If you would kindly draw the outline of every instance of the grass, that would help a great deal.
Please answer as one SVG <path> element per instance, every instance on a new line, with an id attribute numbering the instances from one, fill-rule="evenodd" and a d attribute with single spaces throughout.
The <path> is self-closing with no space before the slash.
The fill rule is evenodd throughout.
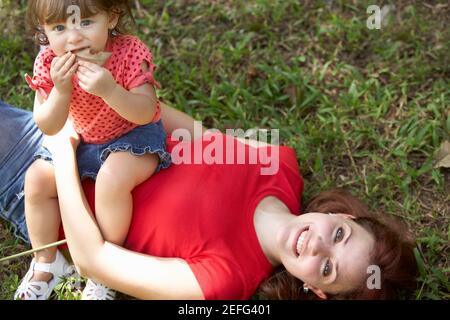
<path id="1" fill-rule="evenodd" d="M 414 1 L 395 1 L 396 11 L 387 18 L 387 24 L 380 30 L 369 30 L 366 26 L 368 1 L 300 1 L 295 0 L 205 1 L 143 1 L 137 22 L 139 35 L 152 50 L 158 67 L 156 76 L 163 88 L 157 93 L 162 98 L 213 128 L 279 128 L 281 142 L 295 148 L 306 185 L 305 198 L 332 187 L 345 187 L 364 200 L 372 210 L 387 212 L 405 221 L 417 237 L 416 257 L 420 267 L 419 288 L 409 299 L 449 299 L 450 185 L 449 169 L 434 167 L 434 156 L 441 143 L 450 139 L 450 61 L 449 7 L 446 1 L 435 1 L 430 5 Z M 4 30 L 0 40 L 0 97 L 9 103 L 31 109 L 33 96 L 21 76 L 26 72 L 31 73 L 36 50 L 31 40 L 23 36 L 23 1 L 16 2 L 0 0 L 0 4 L 11 10 L 0 10 L 0 30 Z M 20 259 L 0 268 L 0 298 L 9 299 L 28 266 L 29 259 Z M 19 251 L 25 246 L 12 238 L 7 225 L 3 225 L 0 244 L 0 256 Z M 73 290 L 62 290 L 55 299 L 74 299 Z M 1 19 L 4 14 L 10 14 L 9 19 Z"/>

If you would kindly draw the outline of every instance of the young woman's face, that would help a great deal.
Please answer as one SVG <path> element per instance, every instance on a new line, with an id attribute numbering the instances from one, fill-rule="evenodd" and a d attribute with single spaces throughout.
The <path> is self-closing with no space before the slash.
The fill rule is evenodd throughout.
<path id="1" fill-rule="evenodd" d="M 299 216 L 294 219 L 281 230 L 277 236 L 277 244 L 280 254 L 281 262 L 290 273 L 304 282 L 306 286 L 324 299 L 326 293 L 336 294 L 349 291 L 364 283 L 369 275 L 367 271 L 371 252 L 374 247 L 374 240 L 372 235 L 365 229 L 353 221 L 351 216 L 342 214 L 307 213 Z"/>
<path id="2" fill-rule="evenodd" d="M 44 30 L 49 42 L 49 46 L 57 56 L 61 56 L 70 51 L 74 53 L 83 49 L 88 48 L 95 52 L 104 51 L 108 40 L 109 30 L 116 26 L 118 18 L 115 16 L 111 16 L 104 12 L 99 12 L 93 16 L 80 20 L 80 24 L 76 27 L 73 23 L 64 22 L 48 24 L 44 24 Z"/>

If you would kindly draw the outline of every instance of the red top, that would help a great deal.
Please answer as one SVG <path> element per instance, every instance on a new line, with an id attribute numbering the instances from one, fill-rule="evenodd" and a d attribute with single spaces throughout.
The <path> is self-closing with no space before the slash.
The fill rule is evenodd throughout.
<path id="1" fill-rule="evenodd" d="M 76 74 L 72 79 L 73 85 L 73 90 L 70 105 L 70 116 L 73 121 L 74 127 L 86 143 L 105 143 L 121 136 L 139 126 L 123 118 L 103 101 L 103 99 L 84 91 L 79 85 Z M 103 67 L 109 70 L 116 82 L 127 90 L 141 86 L 146 83 L 159 87 L 153 76 L 154 66 L 151 52 L 144 43 L 134 36 L 125 35 L 110 37 L 105 51 L 113 53 Z M 33 75 L 33 79 L 26 74 L 25 79 L 32 90 L 38 91 L 46 100 L 54 86 L 50 74 L 51 63 L 57 55 L 48 47 L 40 52 L 35 61 Z M 152 122 L 160 120 L 160 107 L 158 101 L 157 110 Z M 141 68 L 143 62 L 146 62 L 149 68 L 149 72 L 144 72 Z"/>
<path id="2" fill-rule="evenodd" d="M 295 152 L 292 148 L 281 146 L 279 150 L 279 171 L 273 175 L 261 175 L 261 164 L 175 164 L 153 176 L 133 191 L 134 203 L 133 217 L 125 247 L 134 251 L 161 257 L 175 257 L 185 259 L 191 268 L 199 283 L 206 299 L 249 299 L 254 293 L 263 279 L 267 278 L 273 270 L 258 241 L 253 222 L 254 212 L 257 205 L 263 198 L 272 195 L 284 202 L 293 214 L 300 214 L 300 197 L 303 190 L 303 180 L 300 174 Z M 233 138 L 219 134 L 215 136 L 214 144 L 225 142 L 224 150 L 236 150 L 244 145 Z M 94 183 L 85 181 L 85 189 L 90 205 L 94 205 Z M 175 145 L 189 147 L 194 144 L 187 142 L 173 142 L 168 140 L 168 151 L 172 152 Z M 211 136 L 203 137 L 203 151 L 207 145 L 212 147 Z M 247 160 L 252 147 L 244 146 Z"/>

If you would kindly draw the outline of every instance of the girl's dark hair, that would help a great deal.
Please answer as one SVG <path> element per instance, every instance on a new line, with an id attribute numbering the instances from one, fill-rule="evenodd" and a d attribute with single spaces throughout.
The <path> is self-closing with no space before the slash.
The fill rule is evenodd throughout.
<path id="1" fill-rule="evenodd" d="M 416 278 L 418 274 L 418 270 L 413 251 L 414 247 L 414 241 L 412 236 L 407 230 L 406 226 L 394 219 L 379 215 L 370 214 L 367 206 L 347 192 L 339 189 L 331 191 L 323 192 L 312 198 L 303 212 L 342 213 L 350 214 L 356 217 L 354 221 L 363 227 L 375 237 L 375 247 L 371 256 L 371 265 L 377 265 L 381 272 L 381 289 L 371 289 L 367 287 L 366 283 L 362 283 L 360 287 L 348 292 L 335 295 L 326 294 L 329 299 L 393 299 L 397 297 L 399 290 L 414 290 L 417 285 Z M 287 299 L 291 300 L 302 299 L 316 299 L 316 295 L 312 293 L 306 295 L 303 291 L 303 282 L 288 273 L 285 268 L 281 267 L 259 287 L 259 295 L 268 299 Z"/>
<path id="2" fill-rule="evenodd" d="M 117 34 L 127 34 L 129 22 L 134 23 L 129 0 L 33 0 L 28 2 L 27 15 L 27 26 L 29 30 L 33 35 L 37 43 L 41 45 L 48 45 L 49 43 L 42 27 L 43 24 L 48 24 L 66 21 L 71 15 L 67 12 L 68 6 L 75 5 L 79 6 L 81 13 L 81 18 L 87 18 L 101 12 L 113 12 L 119 15 L 119 22 L 113 31 Z"/>

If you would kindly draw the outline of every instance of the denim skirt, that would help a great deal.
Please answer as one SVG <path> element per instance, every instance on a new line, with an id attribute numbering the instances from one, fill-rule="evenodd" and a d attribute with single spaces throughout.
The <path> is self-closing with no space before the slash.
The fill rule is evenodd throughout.
<path id="1" fill-rule="evenodd" d="M 134 155 L 139 156 L 147 154 L 157 154 L 160 161 L 155 173 L 170 166 L 171 162 L 171 156 L 166 150 L 165 142 L 166 136 L 161 119 L 160 121 L 137 127 L 123 136 L 103 144 L 90 144 L 81 142 L 77 150 L 77 158 L 79 174 L 81 179 L 90 178 L 95 180 L 102 165 L 111 153 L 118 152 L 129 152 Z M 34 159 L 41 159 L 52 162 L 52 156 L 48 149 L 42 147 L 34 154 Z"/>

